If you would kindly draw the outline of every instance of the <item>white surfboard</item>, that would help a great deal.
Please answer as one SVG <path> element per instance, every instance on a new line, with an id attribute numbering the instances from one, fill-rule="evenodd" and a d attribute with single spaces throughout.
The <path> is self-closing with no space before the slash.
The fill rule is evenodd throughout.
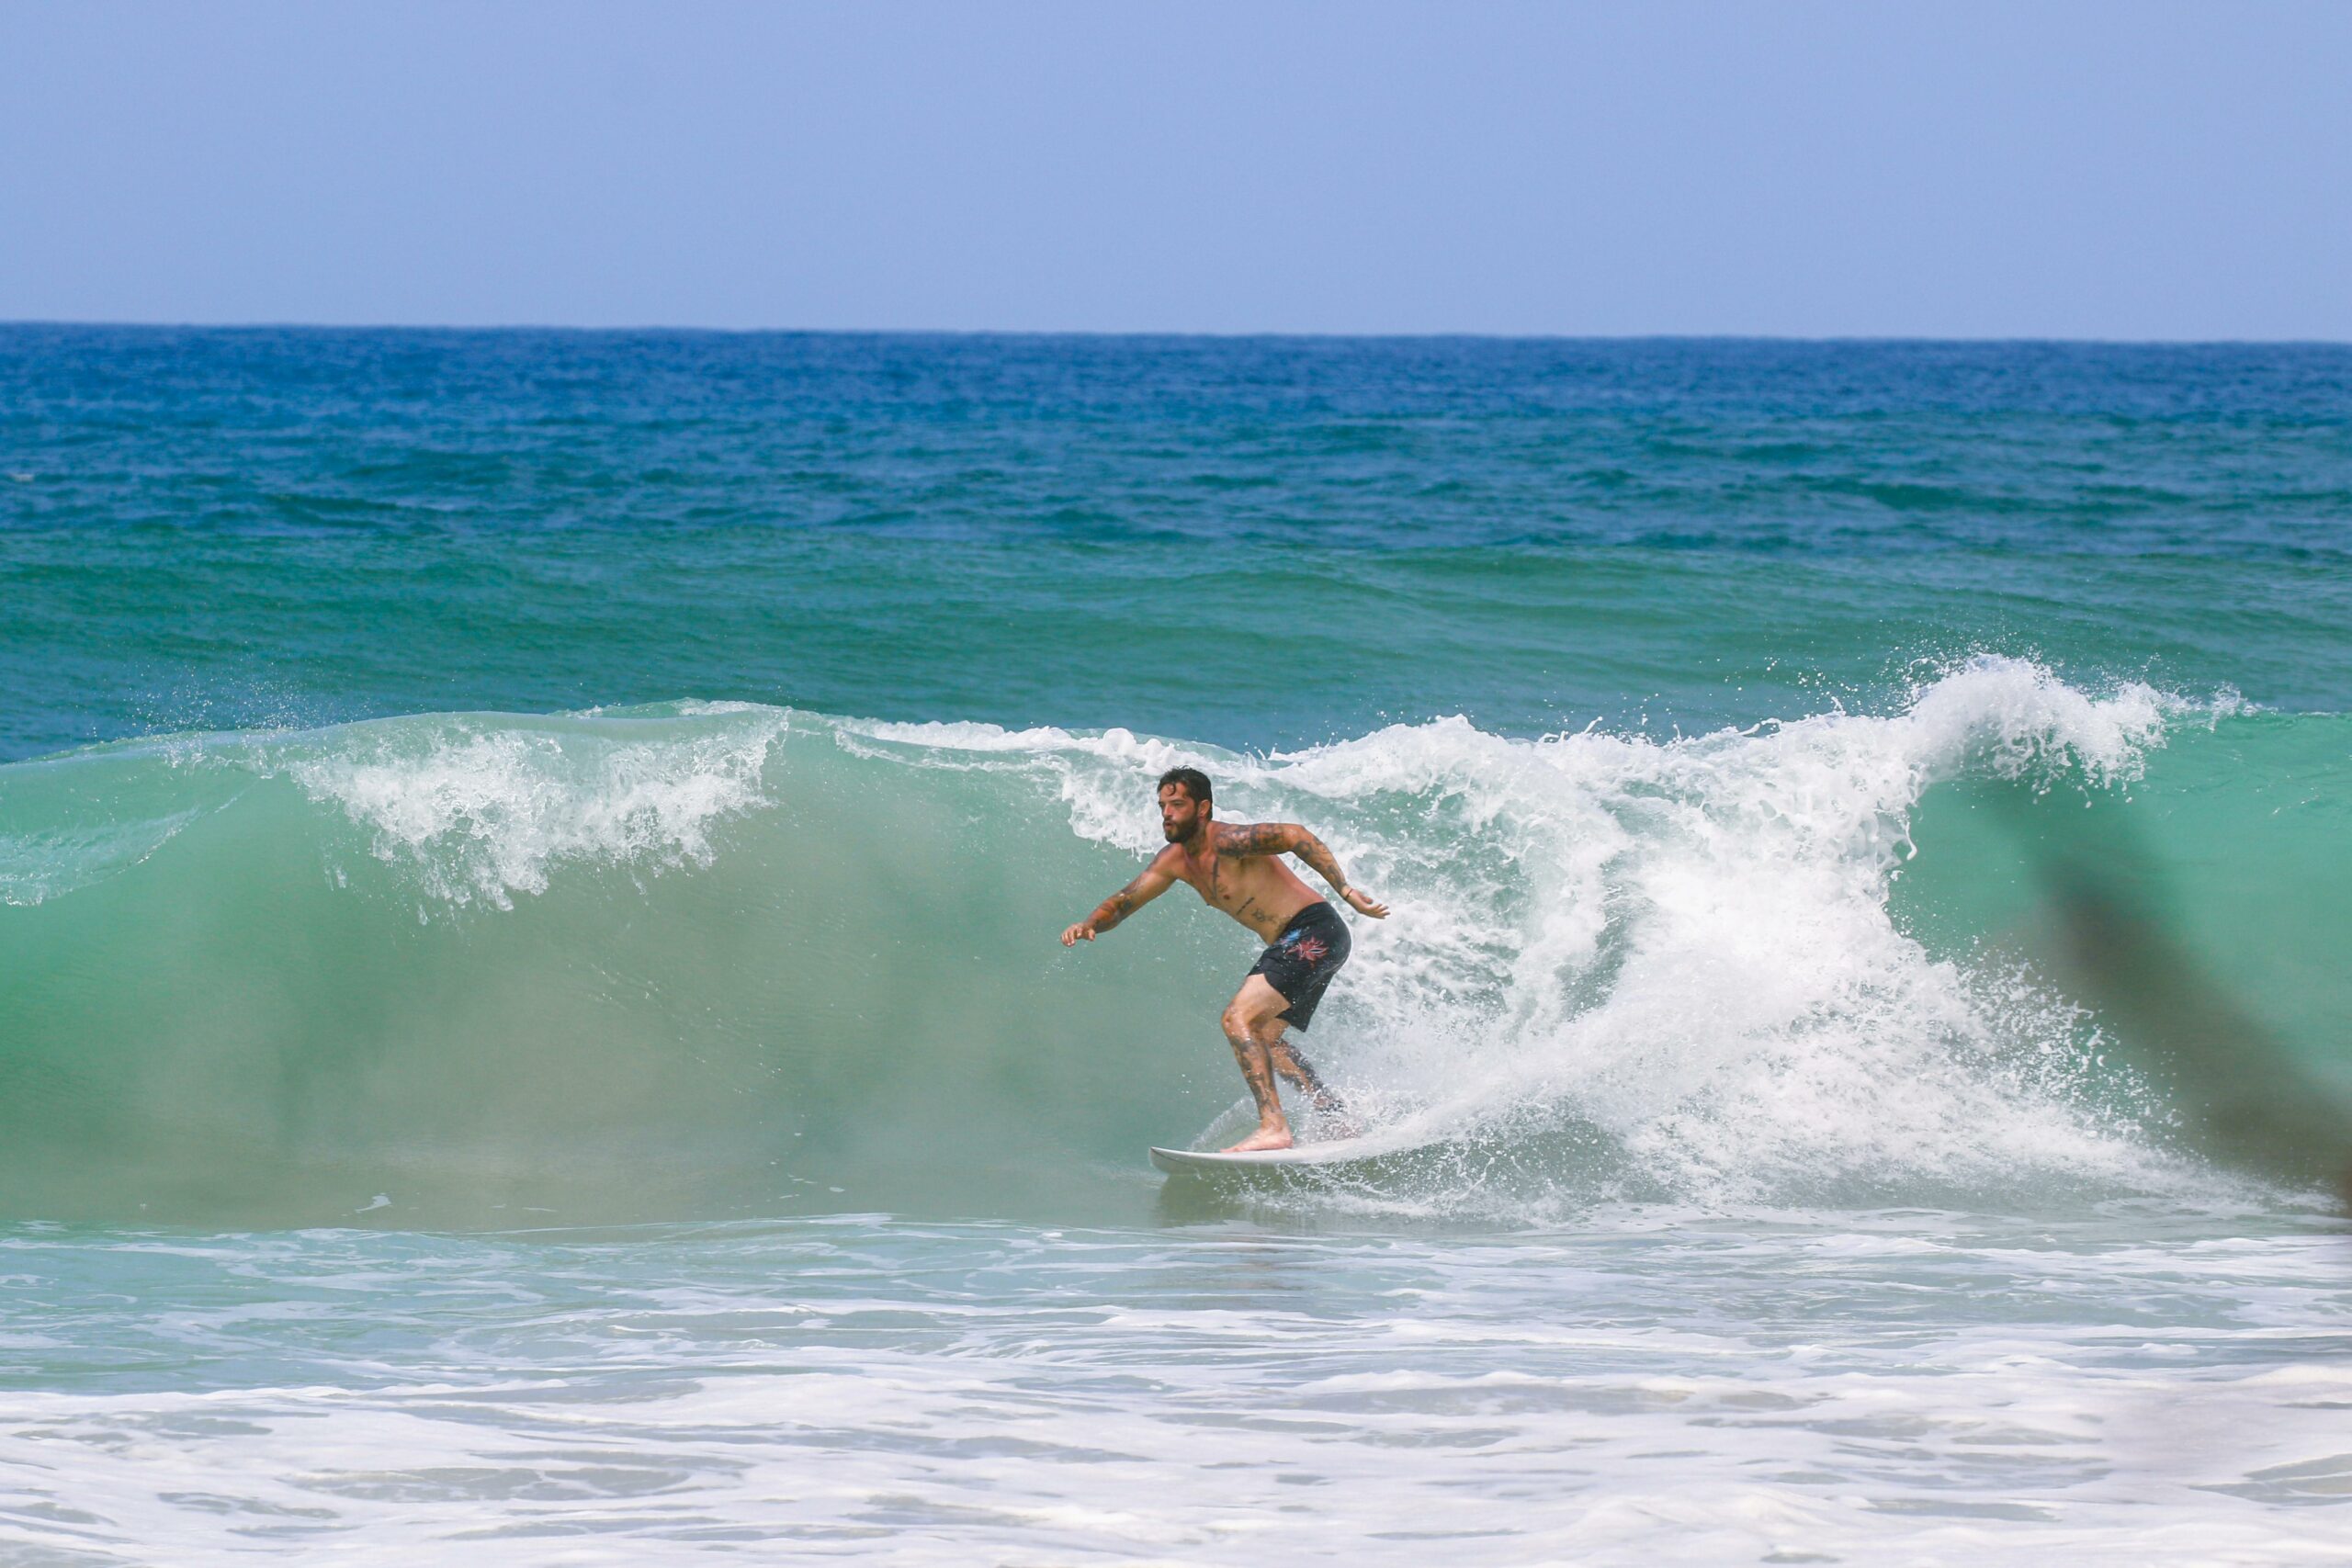
<path id="1" fill-rule="evenodd" d="M 1149 1154 L 1153 1165 L 1167 1174 L 1213 1175 L 1358 1164 L 1415 1148 L 1411 1142 L 1378 1134 L 1351 1138 L 1327 1139 L 1280 1150 L 1243 1152 L 1206 1151 L 1150 1147 Z"/>

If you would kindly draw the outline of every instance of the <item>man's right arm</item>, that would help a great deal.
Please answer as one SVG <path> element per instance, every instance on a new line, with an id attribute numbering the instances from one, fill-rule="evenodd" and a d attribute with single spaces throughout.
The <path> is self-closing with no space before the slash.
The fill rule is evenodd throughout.
<path id="1" fill-rule="evenodd" d="M 1173 884 L 1173 874 L 1164 868 L 1167 852 L 1163 852 L 1144 871 L 1122 889 L 1106 898 L 1087 919 L 1069 926 L 1062 934 L 1062 944 L 1069 947 L 1080 940 L 1091 941 L 1099 934 L 1114 928 L 1132 912 L 1167 890 Z"/>

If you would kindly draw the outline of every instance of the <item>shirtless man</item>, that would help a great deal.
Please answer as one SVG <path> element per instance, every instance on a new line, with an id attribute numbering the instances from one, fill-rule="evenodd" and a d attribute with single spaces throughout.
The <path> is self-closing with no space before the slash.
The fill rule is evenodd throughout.
<path id="1" fill-rule="evenodd" d="M 1296 824 L 1227 825 L 1214 821 L 1211 783 L 1199 770 L 1176 767 L 1160 777 L 1158 796 L 1167 846 L 1133 881 L 1061 934 L 1065 947 L 1108 931 L 1181 879 L 1193 886 L 1205 901 L 1252 930 L 1268 946 L 1223 1015 L 1223 1028 L 1257 1107 L 1259 1126 L 1227 1152 L 1285 1149 L 1294 1142 L 1272 1080 L 1276 1071 L 1308 1092 L 1317 1110 L 1337 1111 L 1339 1103 L 1284 1035 L 1287 1025 L 1306 1030 L 1327 986 L 1350 953 L 1347 924 L 1277 856 L 1291 852 L 1323 877 L 1350 907 L 1372 918 L 1385 919 L 1388 908 L 1347 883 L 1328 847 Z"/>

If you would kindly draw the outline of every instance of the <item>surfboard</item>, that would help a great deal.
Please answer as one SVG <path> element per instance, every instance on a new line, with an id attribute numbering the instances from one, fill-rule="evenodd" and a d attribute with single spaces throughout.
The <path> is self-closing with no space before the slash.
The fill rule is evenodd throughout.
<path id="1" fill-rule="evenodd" d="M 1168 1174 L 1207 1173 L 1273 1168 L 1310 1163 L 1314 1145 L 1306 1149 L 1297 1148 L 1237 1153 L 1171 1149 L 1152 1145 L 1148 1151 L 1152 1164 Z"/>
<path id="2" fill-rule="evenodd" d="M 1323 1140 L 1286 1149 L 1237 1153 L 1150 1147 L 1148 1153 L 1154 1167 L 1170 1175 L 1227 1175 L 1256 1171 L 1286 1170 L 1355 1164 L 1376 1159 L 1396 1152 L 1400 1145 L 1392 1138 L 1358 1137 Z"/>

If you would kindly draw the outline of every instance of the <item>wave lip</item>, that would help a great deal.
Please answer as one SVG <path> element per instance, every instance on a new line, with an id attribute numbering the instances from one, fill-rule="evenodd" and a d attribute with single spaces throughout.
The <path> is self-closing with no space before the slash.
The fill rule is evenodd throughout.
<path id="1" fill-rule="evenodd" d="M 514 895 L 546 893 L 552 867 L 571 862 L 650 868 L 710 863 L 712 828 L 721 820 L 769 804 L 762 780 L 770 751 L 790 728 L 788 711 L 743 705 L 691 705 L 662 720 L 659 736 L 631 733 L 652 725 L 560 723 L 457 716 L 424 728 L 415 721 L 350 728 L 326 745 L 289 754 L 281 765 L 313 800 L 331 804 L 370 831 L 377 858 L 413 868 L 428 894 L 447 903 L 511 908 Z M 677 716 L 705 721 L 681 735 Z"/>

